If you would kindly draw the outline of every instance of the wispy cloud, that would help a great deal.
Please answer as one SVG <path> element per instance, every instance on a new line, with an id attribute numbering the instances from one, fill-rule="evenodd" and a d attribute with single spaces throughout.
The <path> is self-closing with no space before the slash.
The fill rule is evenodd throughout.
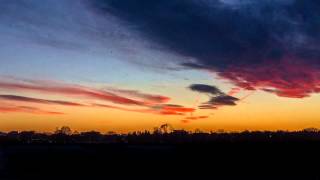
<path id="1" fill-rule="evenodd" d="M 241 88 L 239 88 L 235 87 L 231 89 L 227 94 L 230 96 L 232 96 L 240 92 L 241 90 Z"/>
<path id="2" fill-rule="evenodd" d="M 18 112 L 25 113 L 37 114 L 50 115 L 62 115 L 65 114 L 61 112 L 49 111 L 43 110 L 35 107 L 25 106 L 6 105 L 4 105 L 6 106 L 1 105 L 0 108 L 0 113 L 20 113 Z"/>
<path id="3" fill-rule="evenodd" d="M 153 105 L 152 110 L 160 114 L 167 115 L 185 115 L 187 113 L 191 113 L 195 111 L 197 109 L 185 107 L 180 105 L 170 104 L 162 104 L 164 105 L 160 105 L 154 106 Z"/>
<path id="4" fill-rule="evenodd" d="M 178 105 L 161 105 L 153 106 L 148 108 L 138 109 L 134 109 L 116 106 L 111 105 L 99 104 L 93 104 L 94 107 L 108 108 L 126 111 L 132 112 L 147 113 L 162 115 L 185 115 L 186 113 L 190 113 L 195 111 L 196 110 L 192 108 L 188 108 Z"/>
<path id="5" fill-rule="evenodd" d="M 149 94 L 140 92 L 135 90 L 127 90 L 115 88 L 105 88 L 105 90 L 112 92 L 114 92 L 118 94 L 124 95 L 136 98 L 142 99 L 150 103 L 165 103 L 171 100 L 170 99 L 170 98 L 165 96 Z"/>
<path id="6" fill-rule="evenodd" d="M 81 100 L 87 103 L 82 103 L 60 100 L 52 100 L 29 97 L 17 95 L 0 95 L 0 100 L 7 101 L 12 101 L 28 103 L 36 103 L 50 105 L 55 105 L 85 107 L 98 108 L 96 107 L 114 109 L 131 112 L 150 113 L 162 115 L 184 115 L 195 111 L 195 109 L 186 107 L 180 105 L 166 104 L 171 98 L 166 96 L 144 93 L 137 91 L 110 87 L 102 89 L 90 87 L 53 81 L 10 78 L 5 79 L 0 77 L 0 90 L 9 90 L 16 93 L 23 92 L 39 93 L 48 96 L 55 95 L 59 95 L 63 97 L 76 98 L 81 101 Z M 6 112 L 15 112 L 13 108 L 9 108 Z M 18 111 L 27 112 L 22 109 L 15 107 Z"/>
<path id="7" fill-rule="evenodd" d="M 100 89 L 83 86 L 56 82 L 36 81 L 28 81 L 22 80 L 24 81 L 15 81 L 11 82 L 7 81 L 0 81 L 0 89 L 19 91 L 26 91 L 42 93 L 47 94 L 56 94 L 80 97 L 83 97 L 88 99 L 92 99 L 115 103 L 116 104 L 128 105 L 147 106 L 150 104 L 150 99 L 160 99 L 163 101 L 171 98 L 169 98 L 164 96 L 150 95 L 135 92 L 137 93 L 135 94 L 140 96 L 140 99 L 133 99 L 129 97 L 122 96 L 115 93 Z M 127 90 L 122 90 L 125 91 Z"/>
<path id="8" fill-rule="evenodd" d="M 183 123 L 191 123 L 189 122 L 202 119 L 206 119 L 210 117 L 208 116 L 188 116 L 190 117 L 186 117 L 182 120 L 180 121 Z"/>
<path id="9" fill-rule="evenodd" d="M 78 103 L 66 101 L 54 100 L 49 100 L 34 98 L 27 97 L 23 96 L 11 95 L 0 95 L 0 100 L 15 101 L 25 102 L 32 103 L 49 104 L 57 105 L 70 106 L 86 106 L 86 105 Z"/>

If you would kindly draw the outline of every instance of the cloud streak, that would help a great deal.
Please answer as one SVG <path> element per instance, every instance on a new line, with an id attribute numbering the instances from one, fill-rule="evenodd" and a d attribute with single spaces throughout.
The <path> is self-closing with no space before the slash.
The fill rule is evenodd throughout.
<path id="1" fill-rule="evenodd" d="M 2 105 L 0 107 L 0 113 L 27 113 L 43 115 L 61 115 L 65 114 L 61 112 L 49 111 L 48 111 L 33 107 L 29 106 L 24 106 L 4 105 L 6 106 Z"/>
<path id="2" fill-rule="evenodd" d="M 37 92 L 47 94 L 56 94 L 72 96 L 81 97 L 115 103 L 116 104 L 128 105 L 147 106 L 151 103 L 149 99 L 160 99 L 163 101 L 171 98 L 169 98 L 162 96 L 139 94 L 141 99 L 141 100 L 132 99 L 128 97 L 121 96 L 114 93 L 99 89 L 82 86 L 55 82 L 35 81 L 18 81 L 12 82 L 4 81 L 0 81 L 0 89 L 9 90 L 20 91 L 24 91 Z"/>
<path id="3" fill-rule="evenodd" d="M 139 92 L 140 91 L 132 90 L 126 90 L 114 88 L 104 88 L 108 91 L 114 92 L 118 94 L 124 95 L 136 98 L 142 99 L 150 103 L 165 103 L 171 100 L 170 99 L 170 98 L 165 96 L 157 95 L 148 94 Z"/>
<path id="4" fill-rule="evenodd" d="M 185 107 L 180 105 L 170 104 L 162 104 L 164 105 L 159 105 L 151 107 L 152 111 L 159 114 L 166 115 L 185 115 L 186 113 L 190 113 L 195 112 L 196 109 L 192 108 Z"/>
<path id="5" fill-rule="evenodd" d="M 190 123 L 190 121 L 201 120 L 202 119 L 206 119 L 210 117 L 208 116 L 188 116 L 190 117 L 186 117 L 182 120 L 180 121 L 183 123 Z"/>
<path id="6" fill-rule="evenodd" d="M 184 113 L 190 113 L 195 111 L 196 110 L 192 108 L 188 108 L 178 105 L 159 105 L 155 106 L 145 109 L 133 109 L 116 106 L 111 105 L 99 104 L 94 104 L 91 106 L 96 107 L 107 108 L 120 110 L 132 112 L 147 113 L 149 113 L 161 115 L 177 115 L 182 116 L 186 114 Z"/>
<path id="7" fill-rule="evenodd" d="M 69 106 L 86 106 L 86 105 L 78 103 L 65 101 L 53 100 L 49 100 L 34 98 L 27 97 L 23 96 L 9 95 L 0 95 L 0 100 L 15 101 L 31 103 L 48 104 L 58 105 Z"/>
<path id="8" fill-rule="evenodd" d="M 2 79 L 0 81 L 0 90 L 3 90 L 17 92 L 23 92 L 40 93 L 48 96 L 53 95 L 59 95 L 70 98 L 79 97 L 86 101 L 86 103 L 78 103 L 69 101 L 41 99 L 17 95 L 0 95 L 0 100 L 5 101 L 9 101 L 29 103 L 35 103 L 49 105 L 56 105 L 78 107 L 105 108 L 114 109 L 131 112 L 149 113 L 163 115 L 184 115 L 195 111 L 195 108 L 188 108 L 180 105 L 166 104 L 171 98 L 165 96 L 143 93 L 138 91 L 115 88 L 110 87 L 101 89 L 77 85 L 51 81 L 31 80 L 14 78 Z M 3 112 L 30 112 L 25 109 L 18 107 L 10 107 L 2 109 Z M 34 109 L 32 112 L 41 112 L 41 110 Z M 42 114 L 46 114 L 44 110 Z M 96 101 L 102 102 L 100 104 Z M 111 104 L 104 104 L 106 103 L 113 103 Z M 56 114 L 53 111 L 52 114 Z"/>

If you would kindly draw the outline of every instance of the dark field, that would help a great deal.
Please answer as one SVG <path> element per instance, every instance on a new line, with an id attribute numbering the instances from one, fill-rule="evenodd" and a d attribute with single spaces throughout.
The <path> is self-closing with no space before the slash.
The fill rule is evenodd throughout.
<path id="1" fill-rule="evenodd" d="M 133 140 L 123 142 L 103 143 L 91 142 L 93 143 L 59 142 L 41 142 L 7 141 L 1 144 L 0 159 L 1 179 L 92 179 L 216 179 L 294 179 L 320 179 L 320 140 L 311 135 L 285 136 L 268 140 L 256 134 L 239 138 L 233 136 L 232 141 L 227 134 L 222 137 L 204 141 L 200 138 L 206 138 L 204 134 L 196 141 L 192 135 L 180 138 L 179 143 L 174 136 L 175 142 L 169 141 L 172 135 L 156 135 L 160 137 L 167 136 L 167 141 L 146 142 L 146 137 L 142 138 L 140 134 Z M 153 134 L 148 136 L 154 138 Z M 217 134 L 208 136 L 218 136 Z"/>

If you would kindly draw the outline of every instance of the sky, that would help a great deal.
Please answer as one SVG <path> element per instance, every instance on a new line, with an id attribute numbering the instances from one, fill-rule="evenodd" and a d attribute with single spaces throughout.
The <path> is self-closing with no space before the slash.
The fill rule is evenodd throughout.
<path id="1" fill-rule="evenodd" d="M 224 130 L 229 131 L 258 130 L 298 130 L 310 127 L 320 128 L 320 113 L 318 109 L 320 102 L 320 2 L 315 0 L 263 0 L 259 1 L 251 0 L 70 0 L 63 1 L 48 0 L 2 0 L 0 7 L 0 131 L 24 130 L 53 131 L 58 127 L 68 126 L 77 131 L 95 130 L 103 132 L 114 131 L 123 133 L 131 131 L 150 130 L 167 122 L 176 128 L 189 130 L 200 129 L 206 131 Z"/>

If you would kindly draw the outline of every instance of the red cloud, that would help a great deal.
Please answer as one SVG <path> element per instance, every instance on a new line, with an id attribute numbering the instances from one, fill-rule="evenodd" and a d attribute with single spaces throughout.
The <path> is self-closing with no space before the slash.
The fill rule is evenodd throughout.
<path id="1" fill-rule="evenodd" d="M 232 96 L 240 92 L 242 90 L 239 88 L 235 87 L 231 89 L 227 94 L 227 95 Z"/>
<path id="2" fill-rule="evenodd" d="M 190 108 L 184 107 L 180 105 L 166 104 L 162 105 L 160 105 L 153 107 L 153 109 L 154 111 L 160 113 L 158 114 L 167 115 L 185 115 L 185 113 L 191 113 L 195 111 L 195 109 L 194 108 Z"/>
<path id="3" fill-rule="evenodd" d="M 254 67 L 234 67 L 230 68 L 225 71 L 218 73 L 222 77 L 230 80 L 237 86 L 247 90 L 255 90 L 260 89 L 265 91 L 270 92 L 282 97 L 297 98 L 302 98 L 310 96 L 311 93 L 320 93 L 320 73 L 317 67 L 314 67 L 305 63 L 302 63 L 302 61 L 296 61 L 292 60 L 283 60 L 275 64 L 267 63 Z"/>
<path id="4" fill-rule="evenodd" d="M 162 110 L 165 111 L 179 112 L 184 113 L 190 112 L 194 112 L 196 110 L 193 108 L 189 108 L 177 106 L 172 106 L 166 105 L 162 107 Z"/>
<path id="5" fill-rule="evenodd" d="M 176 111 L 165 110 L 158 112 L 159 114 L 164 115 L 184 115 L 184 113 L 178 112 Z"/>

